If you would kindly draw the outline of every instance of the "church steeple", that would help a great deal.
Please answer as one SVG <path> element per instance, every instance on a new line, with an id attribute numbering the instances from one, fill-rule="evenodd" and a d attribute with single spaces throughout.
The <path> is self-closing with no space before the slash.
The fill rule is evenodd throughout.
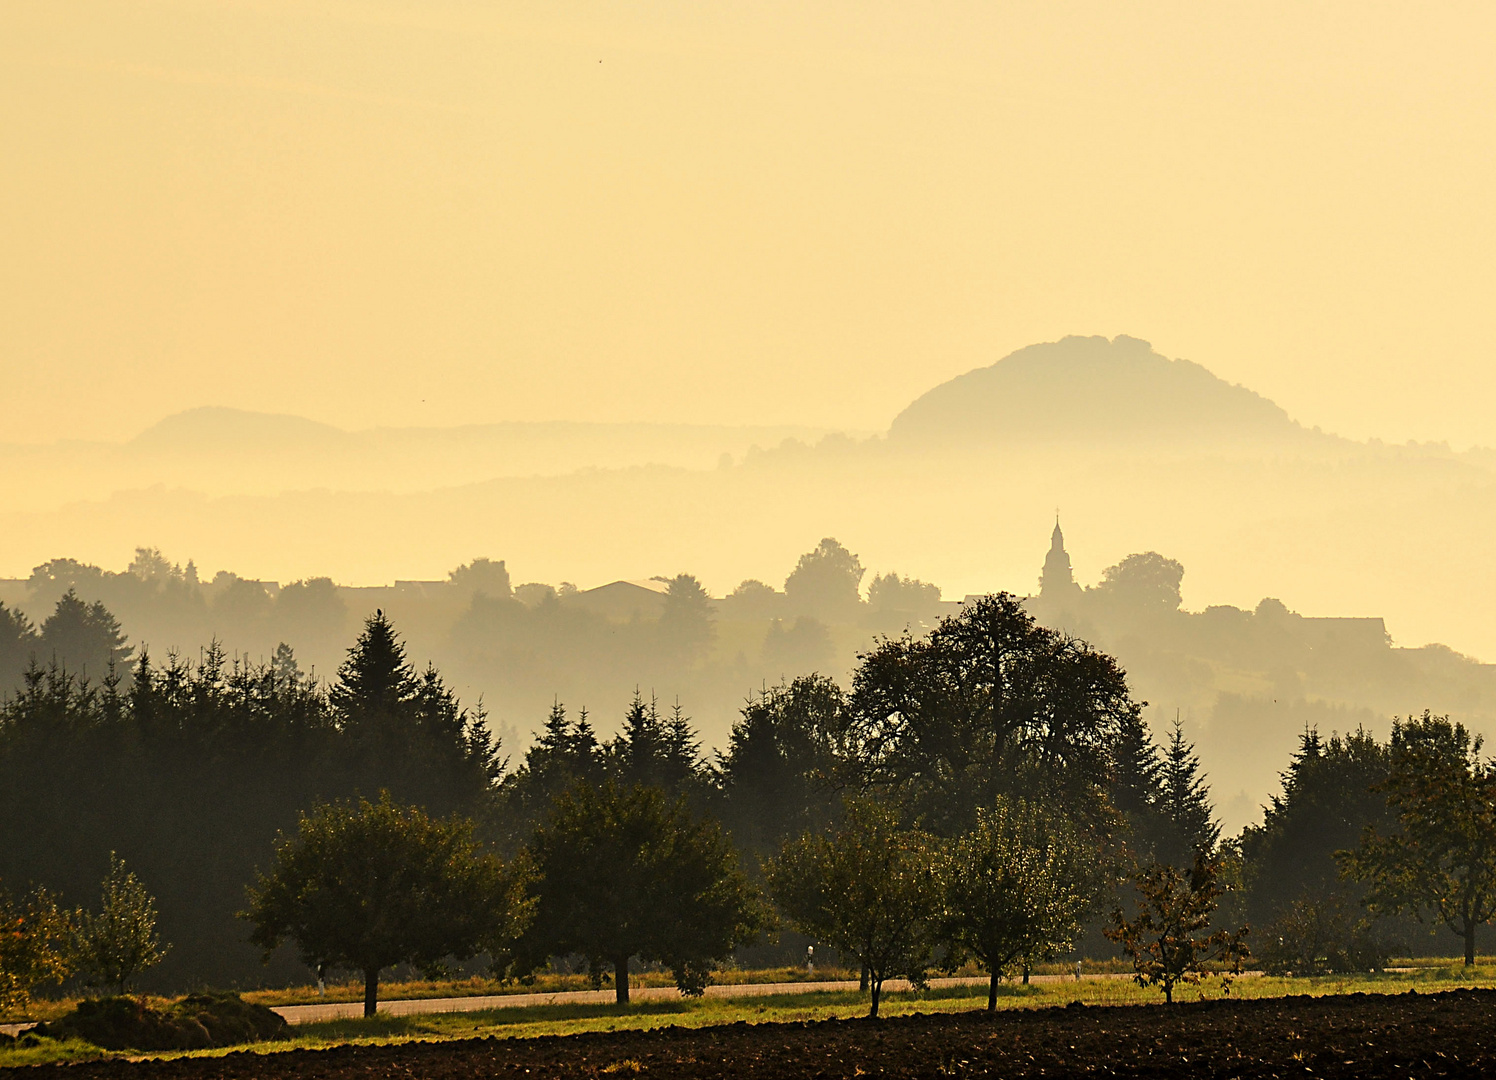
<path id="1" fill-rule="evenodd" d="M 1064 546 L 1064 539 L 1057 515 L 1051 541 L 1051 547 L 1046 557 L 1040 579 L 1040 596 L 1046 599 L 1057 600 L 1076 590 L 1071 563 Z"/>

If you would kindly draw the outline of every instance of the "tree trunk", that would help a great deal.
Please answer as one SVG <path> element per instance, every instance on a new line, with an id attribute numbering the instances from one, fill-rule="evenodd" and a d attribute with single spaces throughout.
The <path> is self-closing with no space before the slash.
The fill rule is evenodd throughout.
<path id="1" fill-rule="evenodd" d="M 377 998 L 379 975 L 379 968 L 365 968 L 364 1017 L 375 1016 L 377 1009 Z"/>
<path id="2" fill-rule="evenodd" d="M 869 970 L 867 965 L 864 961 L 861 968 L 859 984 L 859 991 L 866 991 L 869 987 Z"/>
<path id="3" fill-rule="evenodd" d="M 1476 941 L 1476 923 L 1467 917 L 1464 921 L 1465 926 L 1464 933 L 1464 965 L 1468 968 L 1473 967 L 1475 963 Z"/>
<path id="4" fill-rule="evenodd" d="M 1029 961 L 1025 960 L 1022 971 L 1022 983 L 1026 986 L 1030 984 L 1030 966 Z"/>
<path id="5" fill-rule="evenodd" d="M 1163 983 L 1163 990 L 1165 994 L 1166 1003 L 1172 1004 L 1172 983 L 1167 981 Z"/>
<path id="6" fill-rule="evenodd" d="M 987 1007 L 989 1012 L 996 1012 L 998 988 L 1000 979 L 999 971 L 995 968 L 990 972 L 988 1003 Z"/>
<path id="7" fill-rule="evenodd" d="M 616 1004 L 627 1005 L 630 1001 L 630 994 L 628 957 L 624 956 L 614 961 L 615 972 Z"/>
<path id="8" fill-rule="evenodd" d="M 870 995 L 870 1007 L 869 1018 L 878 1018 L 880 1000 L 883 980 L 877 977 L 872 977 L 869 979 Z"/>

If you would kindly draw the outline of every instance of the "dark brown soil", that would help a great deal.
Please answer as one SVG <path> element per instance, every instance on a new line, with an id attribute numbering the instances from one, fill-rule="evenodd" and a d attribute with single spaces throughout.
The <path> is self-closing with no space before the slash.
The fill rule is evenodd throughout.
<path id="1" fill-rule="evenodd" d="M 65 1066 L 67 1080 L 185 1080 L 220 1077 L 266 1080 L 361 1080 L 386 1077 L 476 1080 L 480 1078 L 626 1077 L 691 1078 L 942 1077 L 1319 1077 L 1496 1076 L 1496 990 L 1204 1002 L 1168 1006 L 1080 1007 L 987 1014 L 920 1015 L 877 1021 L 857 1020 L 607 1033 L 511 1040 L 499 1039 L 336 1049 L 133 1064 L 117 1061 Z"/>

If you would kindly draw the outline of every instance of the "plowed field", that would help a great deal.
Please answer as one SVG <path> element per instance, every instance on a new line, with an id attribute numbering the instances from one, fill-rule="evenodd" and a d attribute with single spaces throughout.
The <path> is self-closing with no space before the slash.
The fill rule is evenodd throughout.
<path id="1" fill-rule="evenodd" d="M 866 1076 L 917 1077 L 1319 1077 L 1496 1076 L 1496 991 L 1462 990 L 1436 994 L 1362 995 L 1198 1002 L 1168 1006 L 1083 1007 L 902 1017 L 883 1021 L 861 1020 L 596 1033 L 554 1037 L 373 1045 L 143 1062 L 107 1061 L 51 1068 L 65 1070 L 66 1080 L 196 1080 L 207 1076 L 264 1080 L 367 1080 L 389 1077 L 459 1080 L 566 1077 L 749 1078 L 766 1080 Z M 28 1077 L 42 1080 L 43 1067 Z"/>

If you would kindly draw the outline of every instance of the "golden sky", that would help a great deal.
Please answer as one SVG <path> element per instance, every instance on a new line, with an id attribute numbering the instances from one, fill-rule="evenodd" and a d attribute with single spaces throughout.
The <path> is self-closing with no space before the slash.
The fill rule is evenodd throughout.
<path id="1" fill-rule="evenodd" d="M 7 0 L 0 8 L 0 350 L 8 441 L 127 437 L 166 414 L 203 403 L 292 412 L 349 427 L 543 419 L 799 423 L 876 430 L 927 387 L 1024 345 L 1072 333 L 1133 334 L 1270 396 L 1300 420 L 1348 435 L 1496 445 L 1496 369 L 1491 326 L 1496 280 L 1496 4 L 969 2 L 965 3 L 553 3 Z"/>

